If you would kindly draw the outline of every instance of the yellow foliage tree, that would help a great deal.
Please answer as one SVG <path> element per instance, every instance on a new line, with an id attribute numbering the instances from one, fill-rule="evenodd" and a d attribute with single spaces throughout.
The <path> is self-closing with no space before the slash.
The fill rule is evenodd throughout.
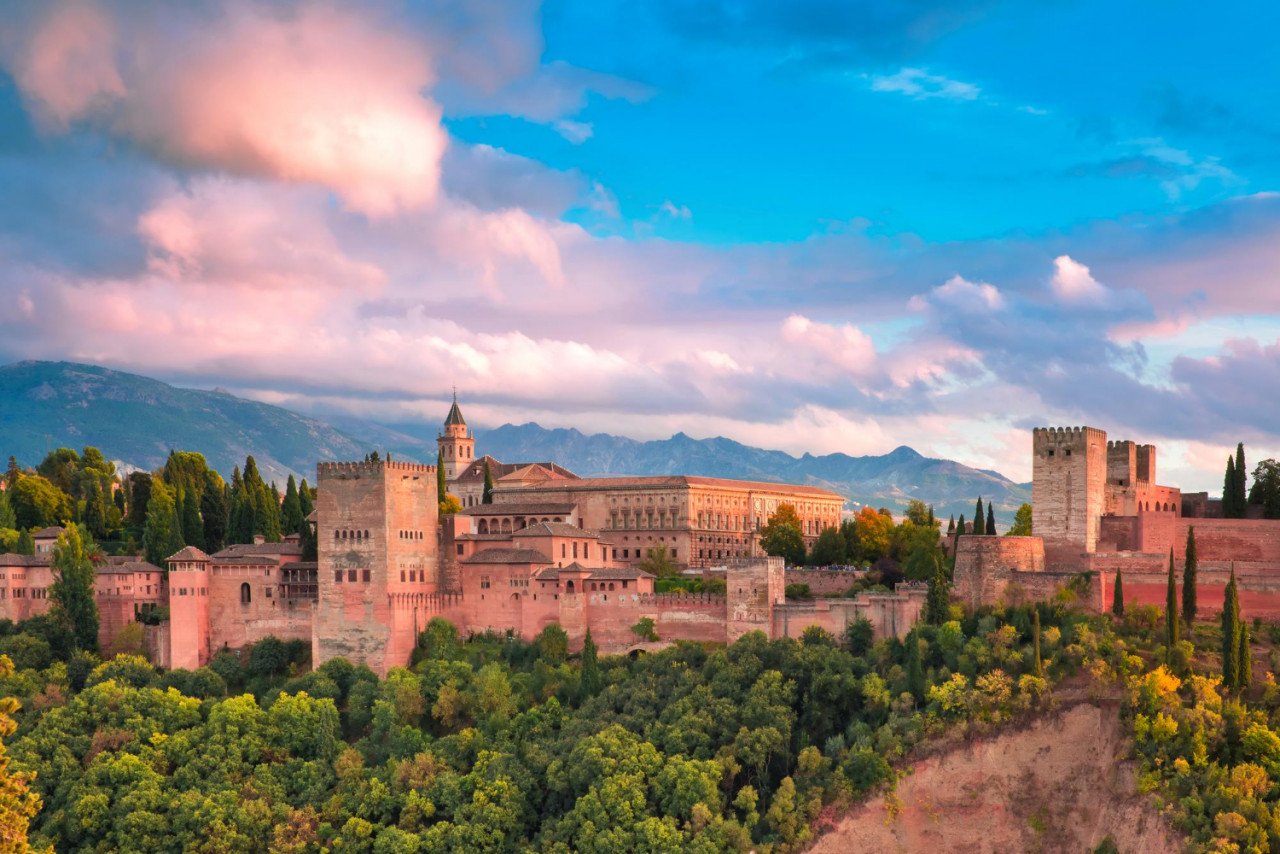
<path id="1" fill-rule="evenodd" d="M 0 850 L 9 854 L 26 854 L 33 851 L 28 840 L 28 829 L 30 821 L 39 811 L 42 806 L 40 796 L 30 789 L 31 776 L 9 772 L 10 759 L 6 754 L 4 744 L 0 740 Z M 12 735 L 17 728 L 13 716 L 20 707 L 19 701 L 12 697 L 0 698 L 0 739 Z M 12 677 L 15 665 L 7 655 L 0 655 L 0 679 Z"/>

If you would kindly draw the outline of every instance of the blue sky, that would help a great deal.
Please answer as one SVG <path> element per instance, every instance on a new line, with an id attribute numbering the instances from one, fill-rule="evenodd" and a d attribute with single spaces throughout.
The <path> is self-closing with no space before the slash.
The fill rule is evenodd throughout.
<path id="1" fill-rule="evenodd" d="M 527 421 L 638 436 L 719 435 L 790 451 L 882 453 L 899 444 L 1026 478 L 1031 425 L 1089 423 L 1120 437 L 1161 443 L 1163 479 L 1188 488 L 1216 490 L 1227 451 L 1243 439 L 1253 459 L 1279 454 L 1280 396 L 1280 63 L 1270 42 L 1280 10 L 1264 3 L 1210 10 L 1200 4 L 1055 2 L 632 2 L 209 0 L 180 5 L 114 0 L 15 2 L 0 41 L 0 357 L 88 360 L 194 385 L 216 385 L 318 413 L 339 410 L 385 421 L 438 420 L 455 384 L 476 421 Z"/>

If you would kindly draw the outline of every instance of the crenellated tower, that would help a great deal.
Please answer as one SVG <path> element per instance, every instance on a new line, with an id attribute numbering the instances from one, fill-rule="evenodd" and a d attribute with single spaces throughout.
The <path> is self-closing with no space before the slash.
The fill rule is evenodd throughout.
<path id="1" fill-rule="evenodd" d="M 455 389 L 452 405 L 437 440 L 447 483 L 452 483 L 474 459 L 475 440 L 467 425 L 458 405 Z"/>
<path id="2" fill-rule="evenodd" d="M 1124 452 L 1124 462 L 1114 448 L 1109 452 L 1105 431 L 1087 427 L 1039 428 L 1033 430 L 1033 475 L 1032 494 L 1034 535 L 1043 537 L 1047 560 L 1052 562 L 1095 551 L 1106 502 L 1109 457 L 1115 460 L 1111 470 L 1118 476 L 1128 469 L 1128 451 Z"/>

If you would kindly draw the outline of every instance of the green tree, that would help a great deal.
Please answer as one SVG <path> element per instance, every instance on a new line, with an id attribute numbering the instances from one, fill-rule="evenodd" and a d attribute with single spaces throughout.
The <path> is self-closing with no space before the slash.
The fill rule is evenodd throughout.
<path id="1" fill-rule="evenodd" d="M 760 546 L 767 555 L 783 557 L 787 562 L 793 565 L 804 564 L 805 548 L 799 517 L 793 505 L 784 503 L 777 508 L 761 531 Z"/>
<path id="2" fill-rule="evenodd" d="M 1123 618 L 1125 613 L 1124 606 L 1124 601 L 1123 582 L 1121 570 L 1117 568 L 1113 589 L 1113 600 L 1111 610 L 1112 614 L 1118 618 Z"/>
<path id="3" fill-rule="evenodd" d="M 916 525 L 921 526 L 932 524 L 930 509 L 925 503 L 917 499 L 909 500 L 904 516 Z"/>
<path id="4" fill-rule="evenodd" d="M 985 515 L 983 502 L 980 496 L 976 503 L 976 507 L 973 522 L 973 529 L 972 533 L 976 535 L 985 535 L 987 532 L 985 526 Z"/>
<path id="5" fill-rule="evenodd" d="M 950 517 L 947 529 L 947 535 L 950 536 L 954 535 L 956 528 L 956 521 L 953 513 Z"/>
<path id="6" fill-rule="evenodd" d="M 1229 581 L 1224 592 L 1224 603 L 1221 615 L 1222 635 L 1222 665 L 1224 686 L 1233 690 L 1239 687 L 1240 625 L 1237 586 L 1233 564 L 1232 566 Z"/>
<path id="7" fill-rule="evenodd" d="M 580 687 L 581 695 L 585 698 L 595 696 L 601 689 L 603 684 L 598 662 L 598 650 L 592 639 L 590 629 L 588 629 L 584 639 L 584 646 L 581 654 L 580 677 Z"/>
<path id="8" fill-rule="evenodd" d="M 941 625 L 950 619 L 950 595 L 949 584 L 943 564 L 940 559 L 935 559 L 935 566 L 933 578 L 931 582 L 925 605 L 924 618 L 926 623 L 932 625 Z"/>
<path id="9" fill-rule="evenodd" d="M 955 534 L 956 540 L 956 544 L 958 547 L 958 539 L 967 533 L 965 528 L 966 522 L 964 514 L 960 514 L 958 519 Z"/>
<path id="10" fill-rule="evenodd" d="M 446 472 L 444 464 L 443 449 L 438 449 L 437 466 L 437 500 L 442 501 L 444 496 L 448 494 Z"/>
<path id="11" fill-rule="evenodd" d="M 660 578 L 673 576 L 679 573 L 679 566 L 671 556 L 668 547 L 662 544 L 647 549 L 644 557 L 638 565 L 639 569 Z"/>
<path id="12" fill-rule="evenodd" d="M 165 567 L 167 558 L 175 552 L 169 550 L 175 540 L 176 515 L 174 501 L 170 490 L 161 480 L 157 479 L 150 484 L 150 499 L 146 513 L 146 522 L 143 533 L 143 548 L 146 561 L 158 567 Z"/>
<path id="13" fill-rule="evenodd" d="M 17 529 L 18 525 L 10 503 L 7 491 L 0 490 L 0 529 Z"/>
<path id="14" fill-rule="evenodd" d="M 1271 519 L 1280 518 L 1280 463 L 1273 459 L 1267 459 L 1258 463 L 1253 472 L 1253 484 L 1249 492 L 1248 503 L 1262 507 L 1266 518 Z"/>
<path id="15" fill-rule="evenodd" d="M 304 517 L 302 511 L 302 507 L 295 480 L 291 473 L 287 481 L 286 491 L 280 511 L 280 527 L 282 534 L 300 534 L 302 529 Z"/>
<path id="16" fill-rule="evenodd" d="M 829 527 L 822 530 L 815 543 L 810 556 L 810 563 L 815 566 L 828 566 L 845 563 L 847 551 L 847 544 L 837 527 Z"/>
<path id="17" fill-rule="evenodd" d="M 35 546 L 34 539 L 30 530 L 25 528 L 20 531 L 15 550 L 17 554 L 30 556 L 35 554 Z"/>
<path id="18" fill-rule="evenodd" d="M 1189 631 L 1193 627 L 1197 613 L 1197 591 L 1198 561 L 1196 552 L 1195 527 L 1191 525 L 1188 529 L 1185 552 L 1182 593 L 1182 619 Z"/>
<path id="19" fill-rule="evenodd" d="M 58 525 L 72 521 L 74 517 L 69 496 L 43 477 L 27 475 L 21 477 L 9 492 L 9 499 L 19 528 L 39 528 Z"/>
<path id="20" fill-rule="evenodd" d="M 211 554 L 223 549 L 227 541 L 228 517 L 228 508 L 225 488 L 221 478 L 216 471 L 210 470 L 206 474 L 206 482 L 200 498 L 200 514 L 203 527 L 203 548 Z"/>
<path id="21" fill-rule="evenodd" d="M 921 640 L 918 636 L 916 630 L 911 630 L 904 640 L 906 659 L 906 670 L 907 690 L 917 702 L 924 699 L 926 684 L 921 656 L 920 647 Z"/>
<path id="22" fill-rule="evenodd" d="M 18 465 L 14 456 L 10 455 L 5 476 L 5 489 L 10 491 L 22 475 L 22 470 Z"/>
<path id="23" fill-rule="evenodd" d="M 985 534 L 992 536 L 996 535 L 995 521 L 992 502 L 988 502 L 987 507 L 987 513 L 985 529 Z"/>
<path id="24" fill-rule="evenodd" d="M 1023 503 L 1016 512 L 1013 524 L 1006 533 L 1006 536 L 1032 536 L 1032 506 L 1027 503 Z"/>
<path id="25" fill-rule="evenodd" d="M 1250 631 L 1249 624 L 1243 620 L 1238 623 L 1238 659 L 1236 672 L 1238 687 L 1241 691 L 1247 690 L 1252 685 L 1252 657 L 1250 643 Z"/>
<path id="26" fill-rule="evenodd" d="M 77 648 L 93 652 L 98 651 L 99 614 L 95 596 L 95 579 L 94 558 L 100 554 L 88 532 L 80 525 L 70 525 L 58 538 L 53 550 L 51 568 L 55 577 L 50 587 L 51 615 L 54 620 L 72 633 Z"/>
<path id="27" fill-rule="evenodd" d="M 11 771 L 5 745 L 0 741 L 0 845 L 7 854 L 29 854 L 33 851 L 28 841 L 28 830 L 30 822 L 40 811 L 43 799 L 32 789 L 30 776 Z M 19 701 L 11 696 L 0 699 L 0 739 L 12 736 L 18 727 L 14 717 L 20 709 Z M 14 663 L 6 656 L 0 656 L 0 680 L 8 681 L 14 674 Z"/>
<path id="28" fill-rule="evenodd" d="M 492 475 L 488 459 L 486 459 L 484 465 L 484 477 L 482 499 L 482 504 L 492 504 L 492 494 L 494 486 Z"/>
<path id="29" fill-rule="evenodd" d="M 1173 550 L 1170 548 L 1167 578 L 1166 605 L 1165 613 L 1166 631 L 1166 647 L 1169 654 L 1175 649 L 1180 639 L 1178 591 L 1177 591 Z"/>
<path id="30" fill-rule="evenodd" d="M 1247 489 L 1246 488 L 1246 467 L 1243 443 L 1238 443 L 1235 459 L 1235 480 L 1233 502 L 1233 506 L 1237 508 L 1239 518 L 1243 518 L 1245 514 Z"/>
<path id="31" fill-rule="evenodd" d="M 1041 627 L 1039 607 L 1035 606 L 1033 610 L 1034 657 L 1034 674 L 1038 677 L 1044 678 L 1044 671 L 1041 650 Z"/>
<path id="32" fill-rule="evenodd" d="M 147 472 L 137 471 L 130 473 L 128 480 L 129 499 L 128 504 L 128 524 L 136 529 L 141 529 L 145 526 L 147 510 L 150 503 L 152 482 L 152 475 Z"/>
<path id="33" fill-rule="evenodd" d="M 95 478 L 83 486 L 84 502 L 83 520 L 91 535 L 96 539 L 104 539 L 107 534 L 107 513 L 101 485 Z"/>
<path id="34" fill-rule="evenodd" d="M 181 528 L 182 532 L 182 538 L 187 545 L 191 545 L 203 550 L 206 546 L 204 535 L 204 527 L 197 507 L 199 502 L 194 491 L 185 496 L 182 506 L 183 515 Z"/>
<path id="35" fill-rule="evenodd" d="M 1236 475 L 1234 458 L 1229 454 L 1224 477 L 1222 508 L 1224 518 L 1237 518 L 1243 508 L 1238 509 L 1235 505 L 1237 479 Z"/>
<path id="36" fill-rule="evenodd" d="M 302 508 L 304 520 L 314 511 L 314 502 L 316 491 L 310 486 L 304 477 L 299 487 L 299 497 Z"/>

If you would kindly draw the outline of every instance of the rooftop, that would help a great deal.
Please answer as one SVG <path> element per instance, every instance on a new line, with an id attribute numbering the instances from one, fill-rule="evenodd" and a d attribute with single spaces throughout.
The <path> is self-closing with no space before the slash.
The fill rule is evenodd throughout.
<path id="1" fill-rule="evenodd" d="M 531 549 L 503 548 L 493 548 L 484 550 L 460 561 L 465 564 L 549 564 L 553 562 L 541 552 Z"/>
<path id="2" fill-rule="evenodd" d="M 300 556 L 303 551 L 298 543 L 280 542 L 278 543 L 244 544 L 235 544 L 228 546 L 212 555 L 212 559 L 223 559 L 232 557 L 255 556 L 281 556 L 285 555 Z"/>
<path id="3" fill-rule="evenodd" d="M 189 545 L 167 558 L 168 562 L 206 562 L 210 560 L 210 556 L 203 551 L 193 546 Z"/>
<path id="4" fill-rule="evenodd" d="M 50 526 L 42 529 L 32 535 L 34 540 L 49 539 L 55 539 L 60 535 L 65 532 L 65 528 L 58 526 Z"/>
<path id="5" fill-rule="evenodd" d="M 568 502 L 510 502 L 497 504 L 483 504 L 465 509 L 460 515 L 479 516 L 512 515 L 541 515 L 545 514 L 562 515 L 568 515 L 576 509 L 576 504 Z"/>
<path id="6" fill-rule="evenodd" d="M 455 393 L 452 404 L 445 421 L 445 426 L 458 425 L 463 426 L 467 425 L 463 417 L 457 402 L 456 393 Z"/>
<path id="7" fill-rule="evenodd" d="M 33 567 L 50 566 L 52 558 L 51 554 L 33 555 L 10 554 L 0 554 L 0 567 Z"/>
<path id="8" fill-rule="evenodd" d="M 559 522 L 537 522 L 511 534 L 511 537 L 523 536 L 530 537 L 546 537 L 553 536 L 587 538 L 598 539 L 599 535 L 597 532 L 586 530 L 571 524 Z"/>
<path id="9" fill-rule="evenodd" d="M 666 476 L 594 477 L 565 482 L 545 482 L 530 486 L 502 486 L 504 494 L 513 495 L 521 492 L 554 491 L 570 492 L 584 490 L 682 488 L 696 487 L 764 492 L 787 496 L 797 495 L 821 499 L 844 501 L 844 497 L 827 489 L 812 486 L 681 475 Z"/>

